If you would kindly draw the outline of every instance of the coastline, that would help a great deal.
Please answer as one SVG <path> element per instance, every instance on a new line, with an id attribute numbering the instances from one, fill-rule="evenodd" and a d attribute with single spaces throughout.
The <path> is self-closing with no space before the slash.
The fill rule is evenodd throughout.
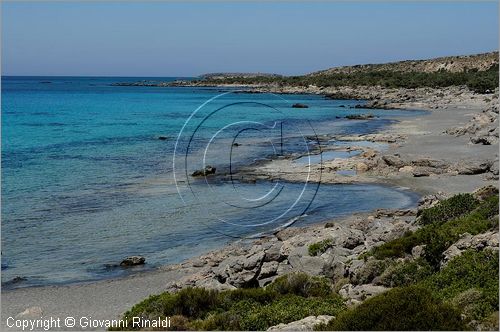
<path id="1" fill-rule="evenodd" d="M 379 231 L 387 231 L 386 240 L 416 226 L 410 220 L 416 211 L 376 211 L 371 213 L 355 215 L 337 220 L 333 227 L 325 228 L 321 225 L 308 226 L 300 230 L 293 227 L 277 233 L 273 238 L 246 243 L 237 242 L 221 249 L 176 265 L 165 266 L 153 271 L 139 273 L 123 278 L 63 286 L 46 286 L 3 291 L 3 316 L 30 315 L 29 308 L 40 307 L 44 316 L 84 316 L 96 319 L 108 319 L 117 318 L 126 310 L 149 295 L 190 285 L 218 288 L 225 284 L 215 278 L 217 267 L 224 266 L 227 259 L 255 259 L 255 265 L 249 269 L 244 268 L 245 276 L 236 269 L 228 271 L 226 280 L 235 279 L 233 285 L 257 274 L 261 276 L 263 267 L 274 271 L 271 277 L 295 270 L 310 270 L 320 262 L 307 256 L 307 244 L 320 240 L 328 232 L 350 232 L 344 236 L 345 242 L 356 237 L 363 228 L 365 247 L 359 249 L 359 240 L 345 257 L 356 256 L 375 245 L 377 241 L 367 242 L 367 235 L 374 237 L 381 234 L 365 225 L 367 220 L 381 223 Z M 333 138 L 353 141 L 364 140 L 387 143 L 388 149 L 382 152 L 364 149 L 362 154 L 344 160 L 329 162 L 325 166 L 334 169 L 356 168 L 356 176 L 347 180 L 354 182 L 372 182 L 407 187 L 422 194 L 436 194 L 441 191 L 445 195 L 460 192 L 468 192 L 489 184 L 498 186 L 498 143 L 487 145 L 471 143 L 471 138 L 468 134 L 457 136 L 445 132 L 450 129 L 466 126 L 479 114 L 493 106 L 498 99 L 498 94 L 488 96 L 490 103 L 458 88 L 445 89 L 445 96 L 436 103 L 435 96 L 443 91 L 427 89 L 427 101 L 415 97 L 407 102 L 393 96 L 408 94 L 408 91 L 378 91 L 379 99 L 358 91 L 358 96 L 368 100 L 370 107 L 428 110 L 430 114 L 403 120 L 376 134 Z M 270 162 L 245 172 L 245 176 L 269 176 L 273 163 L 280 162 L 280 169 L 286 169 L 279 177 L 291 181 L 297 170 L 289 165 L 291 160 L 270 161 Z M 335 172 L 323 172 L 322 182 L 339 183 L 339 177 L 334 176 Z M 281 242 L 274 261 L 258 254 L 274 250 L 277 242 Z M 329 95 L 346 91 L 317 91 L 315 87 L 299 90 Z M 273 89 L 269 92 L 290 93 L 291 89 Z M 287 264 L 282 264 L 285 260 L 280 261 L 286 253 Z M 463 95 L 451 97 L 461 90 Z M 492 162 L 486 168 L 480 165 Z M 263 87 L 257 92 L 267 92 Z M 318 174 L 319 169 L 315 169 L 312 174 Z M 417 91 L 416 96 L 425 92 Z M 300 238 L 295 236 L 301 232 Z"/>

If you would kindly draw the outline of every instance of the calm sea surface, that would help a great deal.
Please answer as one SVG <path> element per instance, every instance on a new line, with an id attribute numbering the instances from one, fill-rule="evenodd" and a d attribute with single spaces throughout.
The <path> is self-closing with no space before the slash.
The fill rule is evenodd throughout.
<path id="1" fill-rule="evenodd" d="M 219 88 L 194 88 L 118 87 L 111 83 L 150 79 L 143 78 L 34 77 L 2 77 L 2 282 L 9 288 L 93 280 L 119 276 L 165 264 L 174 263 L 221 246 L 240 237 L 249 237 L 281 227 L 293 221 L 300 226 L 355 212 L 387 207 L 407 207 L 415 204 L 417 195 L 401 189 L 375 185 L 324 185 L 260 181 L 254 183 L 226 180 L 194 179 L 188 175 L 205 164 L 216 167 L 218 173 L 230 173 L 239 167 L 274 155 L 301 153 L 314 146 L 314 136 L 326 133 L 352 134 L 372 132 L 384 128 L 392 119 L 416 115 L 407 111 L 365 111 L 379 116 L 371 121 L 347 121 L 343 116 L 364 111 L 348 108 L 358 101 L 330 100 L 320 96 L 223 93 Z M 136 269 L 123 269 L 115 265 L 128 255 L 145 255 L 147 262 L 146 266 Z M 308 109 L 292 108 L 292 103 L 308 104 Z M 304 181 L 307 181 L 307 163 L 304 164 Z M 9 282 L 16 277 L 21 277 L 17 283 Z"/>

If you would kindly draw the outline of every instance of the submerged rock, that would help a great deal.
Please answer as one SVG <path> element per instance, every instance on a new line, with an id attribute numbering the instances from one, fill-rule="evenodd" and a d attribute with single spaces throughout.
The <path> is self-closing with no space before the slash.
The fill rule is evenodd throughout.
<path id="1" fill-rule="evenodd" d="M 373 114 L 354 114 L 352 115 L 348 115 L 345 117 L 346 119 L 355 120 L 363 120 L 375 118 Z"/>
<path id="2" fill-rule="evenodd" d="M 292 105 L 292 108 L 307 108 L 310 106 L 300 103 L 296 103 Z"/>
<path id="3" fill-rule="evenodd" d="M 141 265 L 145 264 L 145 258 L 141 256 L 130 256 L 126 258 L 120 263 L 120 266 L 129 267 L 127 266 L 132 266 Z"/>
<path id="4" fill-rule="evenodd" d="M 207 166 L 203 169 L 199 170 L 197 170 L 194 172 L 192 174 L 193 177 L 204 176 L 215 174 L 216 170 L 216 168 L 211 166 Z"/>

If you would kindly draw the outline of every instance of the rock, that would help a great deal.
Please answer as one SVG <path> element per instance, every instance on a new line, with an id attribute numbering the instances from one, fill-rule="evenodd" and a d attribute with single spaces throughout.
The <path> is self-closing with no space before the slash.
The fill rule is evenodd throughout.
<path id="1" fill-rule="evenodd" d="M 278 240 L 283 241 L 287 240 L 299 234 L 303 233 L 303 230 L 299 229 L 301 228 L 293 227 L 288 227 L 277 232 L 275 235 L 278 239 Z"/>
<path id="2" fill-rule="evenodd" d="M 199 259 L 194 259 L 192 262 L 192 266 L 195 267 L 203 267 L 207 262 L 205 260 L 201 259 L 197 258 Z"/>
<path id="3" fill-rule="evenodd" d="M 447 249 L 443 253 L 443 259 L 441 262 L 441 267 L 445 266 L 449 261 L 456 257 L 461 255 L 465 250 L 470 249 L 478 250 L 479 251 L 487 249 L 499 251 L 499 237 L 498 231 L 490 231 L 484 233 L 478 234 L 474 236 L 468 233 L 463 234 L 461 238 Z"/>
<path id="4" fill-rule="evenodd" d="M 292 108 L 307 108 L 310 106 L 300 103 L 296 103 L 292 105 Z"/>
<path id="5" fill-rule="evenodd" d="M 258 277 L 258 279 L 262 279 L 270 277 L 276 275 L 276 273 L 278 269 L 279 263 L 275 261 L 271 262 L 264 262 L 261 268 L 260 273 Z"/>
<path id="6" fill-rule="evenodd" d="M 361 162 L 358 162 L 356 165 L 356 171 L 361 173 L 364 172 L 365 172 L 369 170 L 369 166 L 365 163 Z"/>
<path id="7" fill-rule="evenodd" d="M 366 300 L 366 299 L 384 292 L 388 290 L 386 287 L 369 284 L 355 286 L 351 284 L 345 284 L 339 291 L 339 295 L 348 300 L 353 300 L 362 301 Z"/>
<path id="8" fill-rule="evenodd" d="M 419 167 L 415 169 L 414 169 L 412 173 L 414 177 L 427 177 L 431 175 L 431 173 L 429 169 L 424 167 Z"/>
<path id="9" fill-rule="evenodd" d="M 259 265 L 263 261 L 265 254 L 264 252 L 259 252 L 249 256 L 245 259 L 242 262 L 244 270 L 245 269 L 250 270 L 254 268 Z"/>
<path id="10" fill-rule="evenodd" d="M 448 196 L 441 192 L 438 193 L 424 196 L 419 200 L 418 204 L 418 208 L 417 215 L 423 210 L 432 207 L 438 203 L 442 200 L 448 198 L 446 197 Z"/>
<path id="11" fill-rule="evenodd" d="M 281 253 L 281 248 L 283 244 L 282 242 L 276 242 L 267 249 L 266 248 L 265 253 L 264 262 L 268 262 L 275 261 L 279 262 L 283 260 L 285 258 Z"/>
<path id="12" fill-rule="evenodd" d="M 266 331 L 313 331 L 315 326 L 321 324 L 327 324 L 330 320 L 334 318 L 334 316 L 322 315 L 318 316 L 309 316 L 300 320 L 285 324 L 283 323 L 271 327 Z"/>
<path id="13" fill-rule="evenodd" d="M 482 201 L 494 195 L 497 195 L 499 192 L 498 188 L 495 187 L 491 185 L 489 185 L 484 187 L 483 187 L 473 192 L 473 196 L 477 199 L 481 201 Z"/>
<path id="14" fill-rule="evenodd" d="M 404 173 L 412 173 L 414 171 L 414 167 L 412 166 L 406 165 L 408 166 L 404 166 L 398 169 L 400 170 L 397 171 Z"/>
<path id="15" fill-rule="evenodd" d="M 39 318 L 43 316 L 43 312 L 41 307 L 37 306 L 33 306 L 26 309 L 20 313 L 15 316 L 15 318 L 20 319 L 32 319 Z"/>
<path id="16" fill-rule="evenodd" d="M 215 174 L 216 170 L 216 168 L 211 166 L 206 166 L 204 169 L 200 170 L 198 170 L 192 173 L 193 178 L 194 177 L 205 176 Z"/>
<path id="17" fill-rule="evenodd" d="M 159 136 L 158 139 L 161 140 L 166 140 L 169 138 L 166 136 Z"/>
<path id="18" fill-rule="evenodd" d="M 120 263 L 120 266 L 126 267 L 133 266 L 141 265 L 145 264 L 145 257 L 139 256 L 130 256 L 126 258 Z"/>
<path id="19" fill-rule="evenodd" d="M 347 275 L 346 264 L 342 261 L 335 257 L 331 257 L 330 261 L 325 264 L 323 268 L 323 272 L 322 274 L 328 278 L 332 279 L 335 282 L 343 278 Z"/>
<path id="20" fill-rule="evenodd" d="M 455 167 L 456 170 L 458 174 L 463 175 L 469 175 L 482 174 L 488 172 L 493 162 L 484 162 L 480 163 L 466 162 L 459 162 Z"/>
<path id="21" fill-rule="evenodd" d="M 418 258 L 422 257 L 425 251 L 425 245 L 418 245 L 414 247 L 413 246 L 411 253 L 413 258 L 417 259 Z"/>
<path id="22" fill-rule="evenodd" d="M 197 287 L 216 290 L 222 291 L 227 290 L 232 290 L 236 289 L 236 287 L 228 283 L 221 283 L 217 280 L 212 278 L 206 278 L 196 282 L 196 287 Z"/>
<path id="23" fill-rule="evenodd" d="M 393 155 L 384 155 L 382 158 L 383 161 L 389 166 L 397 167 L 398 169 L 404 166 L 405 166 L 405 164 L 401 159 L 399 156 Z"/>
<path id="24" fill-rule="evenodd" d="M 299 247 L 292 251 L 288 257 L 288 261 L 293 270 L 304 272 L 311 275 L 317 276 L 323 273 L 324 262 L 322 258 L 316 256 L 314 257 L 308 255 L 306 248 L 301 248 Z"/>

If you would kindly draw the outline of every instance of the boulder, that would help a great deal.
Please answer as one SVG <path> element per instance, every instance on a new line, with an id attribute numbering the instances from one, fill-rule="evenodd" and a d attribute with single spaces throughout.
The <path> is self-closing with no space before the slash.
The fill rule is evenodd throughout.
<path id="1" fill-rule="evenodd" d="M 120 266 L 126 267 L 133 266 L 141 265 L 145 264 L 145 257 L 139 256 L 128 256 L 130 257 L 126 257 L 120 264 Z"/>

